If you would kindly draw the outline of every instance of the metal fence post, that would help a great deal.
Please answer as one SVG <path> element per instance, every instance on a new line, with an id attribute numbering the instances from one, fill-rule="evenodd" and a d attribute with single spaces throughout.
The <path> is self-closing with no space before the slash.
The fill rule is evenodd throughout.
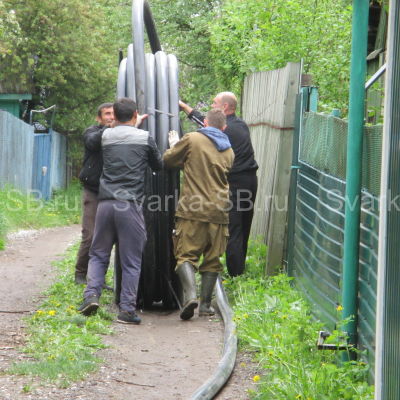
<path id="1" fill-rule="evenodd" d="M 352 40 L 349 110 L 349 118 L 347 148 L 345 222 L 343 268 L 342 278 L 343 282 L 342 292 L 343 312 L 343 319 L 350 318 L 351 320 L 346 324 L 345 329 L 349 336 L 349 341 L 352 345 L 357 343 L 357 310 L 359 250 L 361 174 L 364 115 L 365 84 L 368 29 L 369 0 L 354 0 L 353 5 Z"/>

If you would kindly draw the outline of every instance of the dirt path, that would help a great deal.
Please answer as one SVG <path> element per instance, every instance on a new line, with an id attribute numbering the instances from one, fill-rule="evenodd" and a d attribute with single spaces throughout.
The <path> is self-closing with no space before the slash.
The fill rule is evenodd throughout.
<path id="1" fill-rule="evenodd" d="M 210 376 L 217 365 L 220 358 L 223 344 L 223 326 L 219 318 L 210 319 L 197 317 L 185 322 L 179 320 L 178 312 L 155 311 L 143 311 L 141 326 L 127 326 L 113 323 L 114 334 L 103 338 L 110 347 L 99 354 L 105 361 L 100 370 L 84 381 L 76 383 L 64 390 L 51 385 L 36 387 L 29 393 L 23 393 L 23 387 L 27 384 L 31 385 L 31 378 L 4 375 L 0 373 L 0 400 L 32 399 L 37 400 L 123 400 L 127 399 L 148 400 L 170 400 L 189 399 L 191 394 Z M 0 371 L 4 371 L 15 359 L 22 359 L 26 356 L 18 351 L 24 341 L 24 324 L 22 317 L 36 308 L 41 299 L 40 294 L 54 279 L 55 273 L 51 266 L 51 262 L 59 258 L 69 245 L 79 239 L 80 226 L 72 226 L 33 232 L 22 232 L 9 241 L 7 249 L 0 253 Z M 252 386 L 251 377 L 255 374 L 254 368 L 243 355 L 238 358 L 237 367 L 227 386 L 215 399 L 222 400 L 240 400 L 247 399 L 246 389 Z"/>

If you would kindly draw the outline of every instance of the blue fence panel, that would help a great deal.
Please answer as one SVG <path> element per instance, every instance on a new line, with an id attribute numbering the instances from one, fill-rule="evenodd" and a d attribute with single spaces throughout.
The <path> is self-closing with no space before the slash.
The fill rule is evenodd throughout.
<path id="1" fill-rule="evenodd" d="M 50 189 L 51 193 L 55 190 L 61 189 L 66 187 L 67 156 L 67 140 L 66 136 L 62 135 L 55 131 L 51 130 L 50 132 L 51 136 L 51 155 L 50 178 Z"/>
<path id="2" fill-rule="evenodd" d="M 7 184 L 12 186 L 17 189 L 25 192 L 31 188 L 31 182 L 32 172 L 31 168 L 33 160 L 34 136 L 33 127 L 25 123 L 11 114 L 7 112 L 0 110 L 0 188 Z"/>
<path id="3" fill-rule="evenodd" d="M 25 193 L 31 190 L 35 191 L 38 196 L 46 200 L 50 198 L 53 190 L 61 189 L 66 187 L 67 153 L 67 138 L 59 133 L 52 130 L 46 134 L 35 134 L 32 126 L 15 117 L 8 112 L 0 110 L 0 188 L 9 185 Z"/>
<path id="4" fill-rule="evenodd" d="M 46 134 L 35 134 L 34 141 L 34 152 L 32 174 L 32 188 L 37 196 L 47 201 L 51 196 L 50 184 L 51 168 L 51 133 Z"/>

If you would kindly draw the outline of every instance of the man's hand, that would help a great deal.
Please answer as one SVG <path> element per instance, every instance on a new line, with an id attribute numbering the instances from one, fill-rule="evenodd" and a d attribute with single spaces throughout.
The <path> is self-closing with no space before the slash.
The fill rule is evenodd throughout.
<path id="1" fill-rule="evenodd" d="M 184 111 L 188 116 L 191 112 L 192 112 L 193 108 L 189 106 L 189 105 L 185 103 L 180 100 L 179 99 L 179 104 L 180 110 Z"/>
<path id="2" fill-rule="evenodd" d="M 136 128 L 140 127 L 140 126 L 144 120 L 148 117 L 148 114 L 145 114 L 141 115 L 137 114 L 137 117 L 135 125 Z"/>
<path id="3" fill-rule="evenodd" d="M 169 147 L 172 148 L 176 145 L 176 143 L 180 140 L 178 132 L 174 130 L 172 130 L 168 132 Z"/>

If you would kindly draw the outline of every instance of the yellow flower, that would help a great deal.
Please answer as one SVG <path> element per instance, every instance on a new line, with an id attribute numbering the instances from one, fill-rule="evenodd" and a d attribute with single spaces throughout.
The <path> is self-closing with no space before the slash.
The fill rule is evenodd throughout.
<path id="1" fill-rule="evenodd" d="M 253 378 L 253 382 L 258 382 L 260 380 L 260 376 L 259 375 L 255 375 Z"/>
<path id="2" fill-rule="evenodd" d="M 55 310 L 51 310 L 47 313 L 51 316 L 53 316 L 57 313 L 56 312 Z"/>
<path id="3" fill-rule="evenodd" d="M 279 334 L 273 334 L 273 337 L 277 339 L 280 339 L 281 337 L 281 335 Z"/>
<path id="4" fill-rule="evenodd" d="M 336 308 L 337 311 L 342 311 L 343 309 L 344 308 L 340 305 L 339 304 Z"/>
<path id="5" fill-rule="evenodd" d="M 45 314 L 44 313 L 44 311 L 40 310 L 38 310 L 35 312 L 39 315 Z"/>
<path id="6" fill-rule="evenodd" d="M 243 313 L 243 318 L 245 318 L 245 319 L 249 317 L 249 316 L 246 312 L 244 315 Z"/>

